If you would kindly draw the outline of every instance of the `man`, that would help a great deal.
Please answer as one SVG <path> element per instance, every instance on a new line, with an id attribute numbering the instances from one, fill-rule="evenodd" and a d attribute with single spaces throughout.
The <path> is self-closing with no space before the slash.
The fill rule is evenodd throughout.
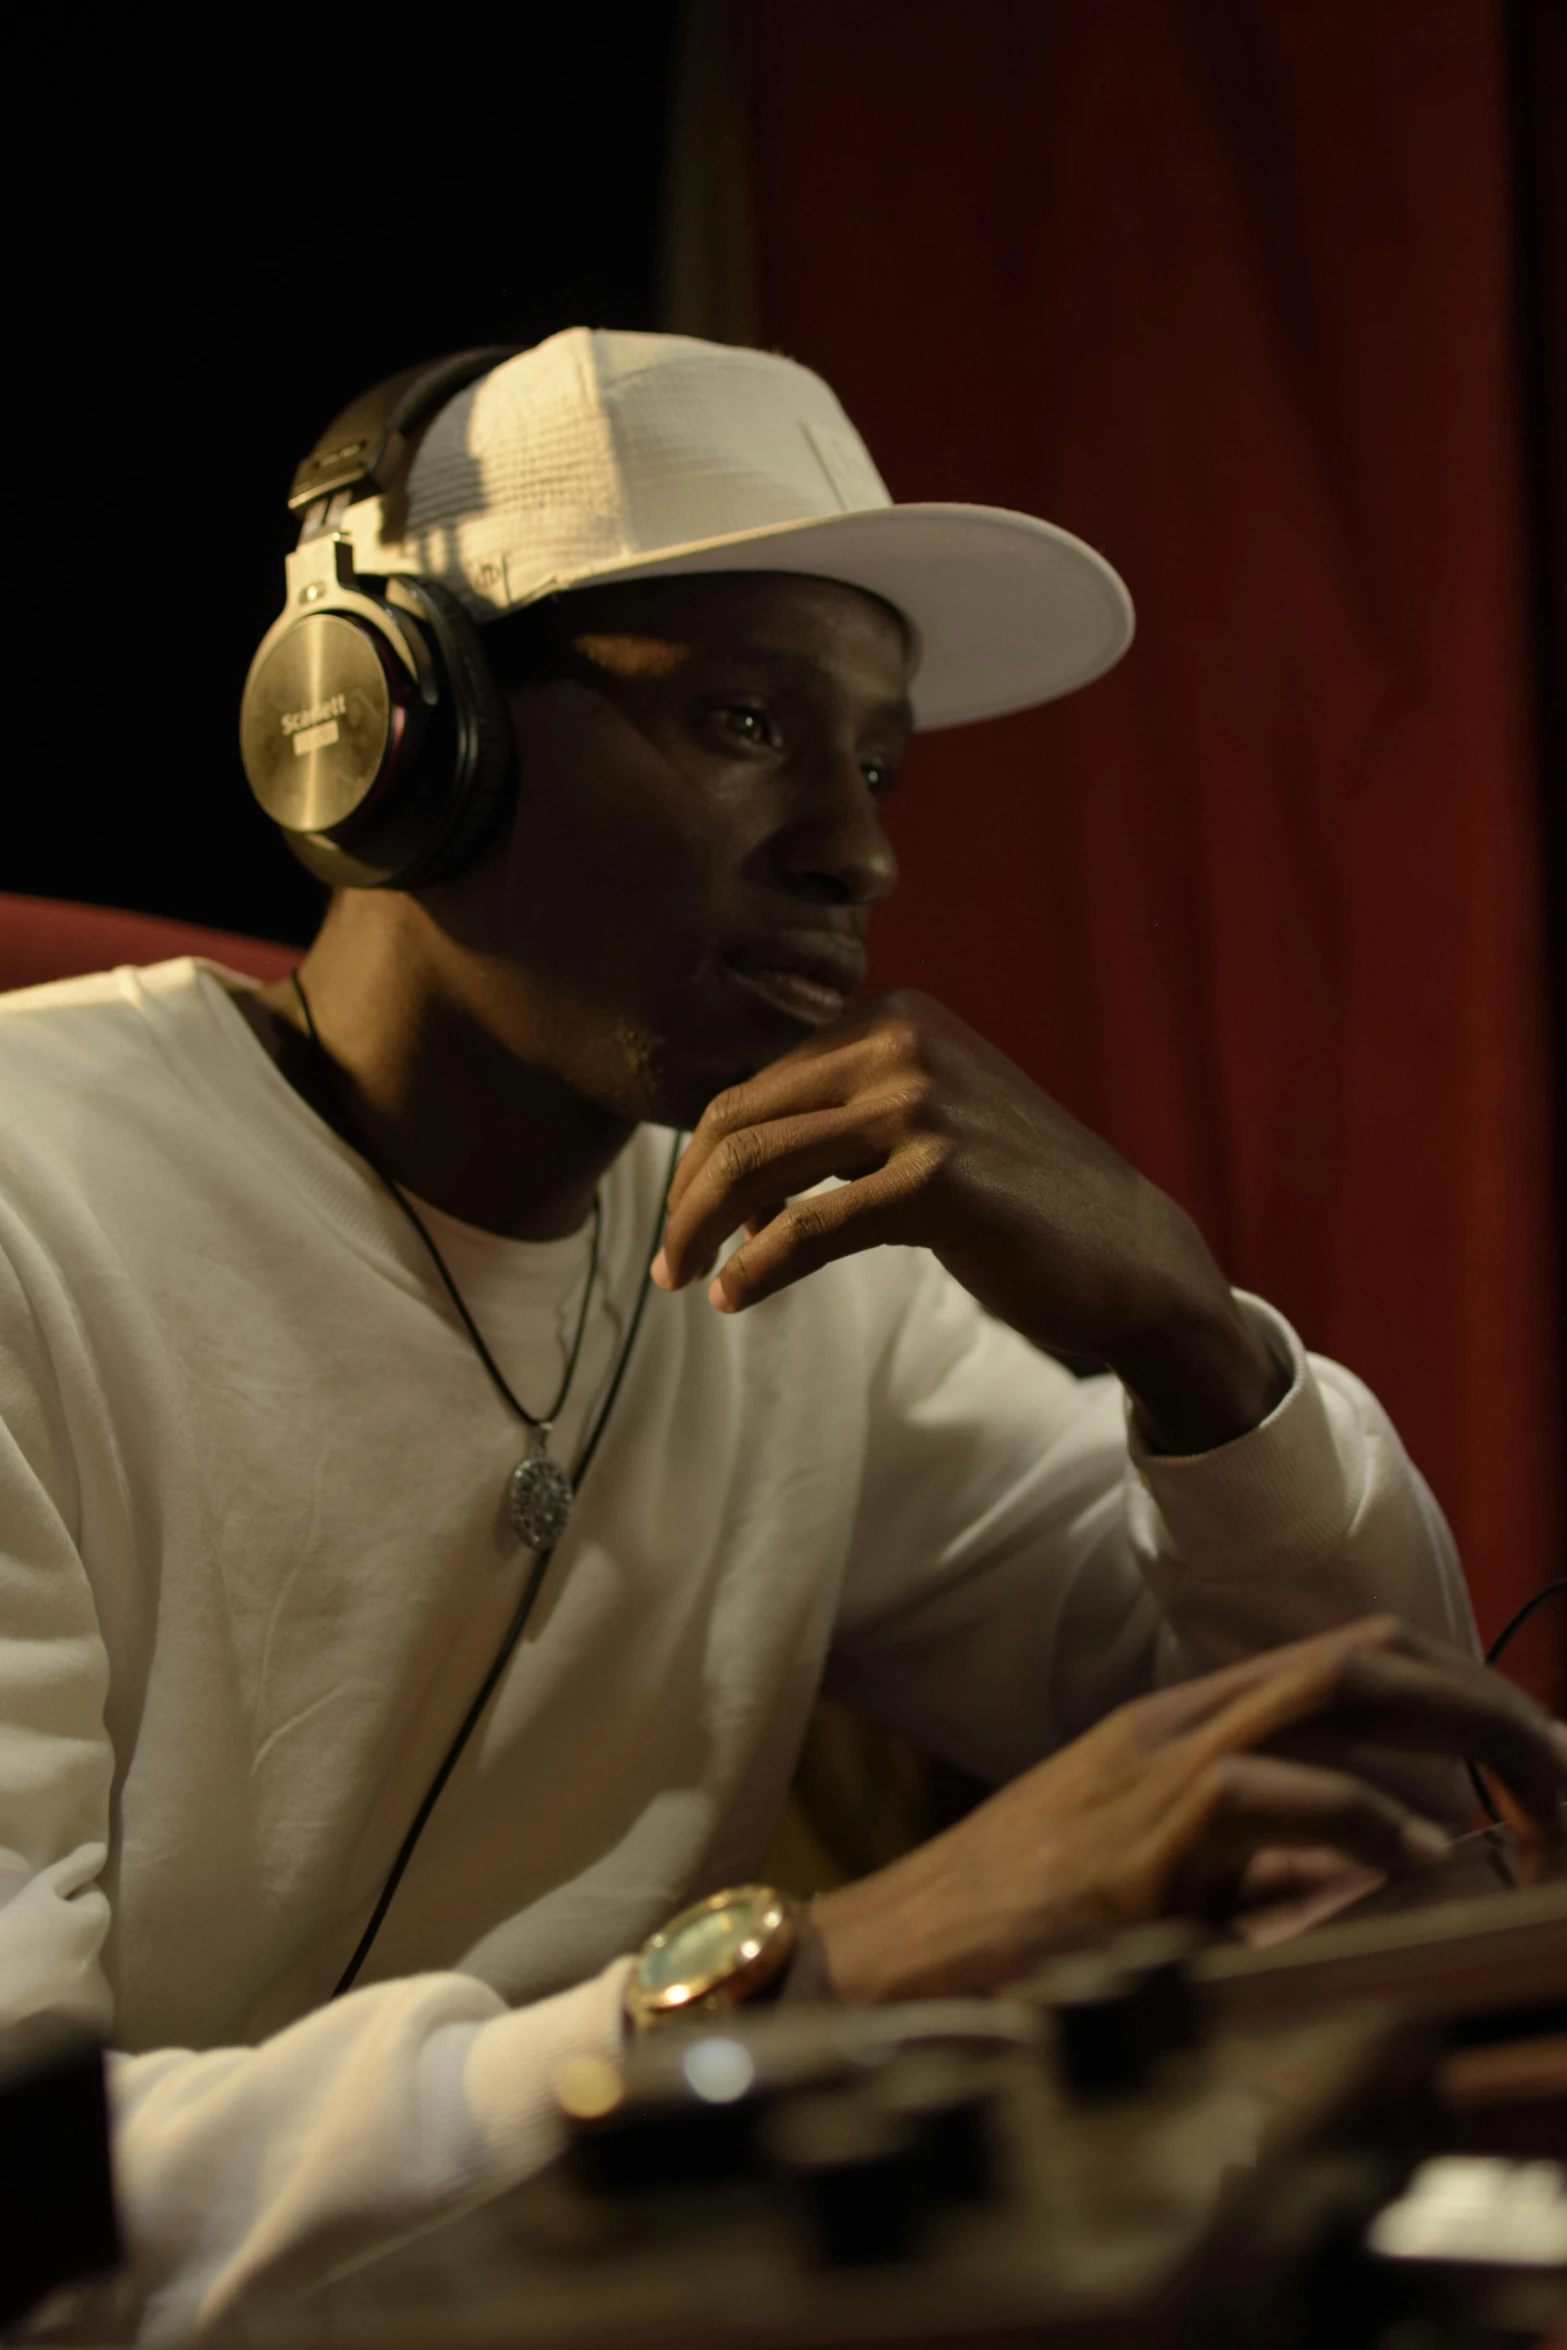
<path id="1" fill-rule="evenodd" d="M 1060 1944 L 1171 1903 L 1213 1903 L 1259 1846 L 1322 1843 L 1390 1868 L 1441 1848 L 1440 1828 L 1387 1785 L 1257 1747 L 1301 1722 L 1495 1759 L 1548 1812 L 1567 1764 L 1538 1708 L 1421 1650 L 1419 1633 L 1466 1645 L 1470 1620 L 1445 1526 L 1373 1397 L 1224 1279 L 1188 1218 L 957 1020 L 916 995 L 857 1004 L 866 922 L 896 873 L 881 808 L 911 725 L 1020 704 L 1103 668 L 1128 638 L 1125 596 L 1103 562 L 1045 525 L 970 509 L 893 509 L 827 387 L 786 361 L 668 339 L 573 332 L 495 367 L 441 407 L 396 478 L 312 510 L 282 639 L 318 598 L 396 647 L 432 577 L 466 608 L 506 702 L 508 788 L 464 855 L 404 886 L 342 887 L 293 987 L 182 962 L 22 993 L 0 1008 L 0 1509 L 5 1543 L 0 1761 L 11 1899 L 0 1932 L 7 2018 L 86 2024 L 113 2041 L 118 2173 L 147 2335 L 175 2335 L 547 2158 L 552 2065 L 624 2033 L 629 1954 L 687 1901 L 755 1874 L 820 1683 L 1005 1789 L 937 1847 L 817 1903 L 794 1986 L 854 1998 L 997 1988 Z M 360 721 L 348 687 L 283 708 L 274 745 L 285 778 L 316 777 Z M 359 859 L 419 711 L 407 697 L 352 819 L 292 826 L 301 854 Z M 691 1130 L 657 1239 L 673 1131 Z M 1078 1382 L 1045 1349 L 1111 1366 Z M 1451 1805 L 1447 1764 L 1417 1802 Z"/>

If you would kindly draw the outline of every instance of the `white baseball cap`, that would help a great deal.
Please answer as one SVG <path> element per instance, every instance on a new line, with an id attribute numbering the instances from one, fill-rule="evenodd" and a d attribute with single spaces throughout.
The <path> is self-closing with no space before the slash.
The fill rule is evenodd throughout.
<path id="1" fill-rule="evenodd" d="M 504 362 L 451 400 L 430 424 L 401 483 L 351 507 L 336 526 L 351 538 L 360 572 L 411 572 L 445 583 L 481 624 L 553 593 L 595 582 L 721 571 L 793 571 L 868 589 L 902 612 L 915 633 L 917 664 L 912 692 L 918 725 L 928 729 L 1004 714 L 1060 696 L 1104 673 L 1128 647 L 1135 626 L 1130 595 L 1115 569 L 1089 545 L 1047 521 L 1000 508 L 956 503 L 895 504 L 832 390 L 813 372 L 781 355 L 684 337 L 572 328 Z"/>

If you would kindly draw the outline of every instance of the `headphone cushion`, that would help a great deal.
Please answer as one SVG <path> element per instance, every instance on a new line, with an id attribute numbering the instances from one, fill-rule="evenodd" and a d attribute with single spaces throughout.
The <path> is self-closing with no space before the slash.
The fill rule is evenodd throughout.
<path id="1" fill-rule="evenodd" d="M 450 684 L 459 739 L 466 735 L 471 755 L 460 763 L 466 772 L 458 776 L 450 818 L 412 865 L 397 876 L 396 887 L 423 887 L 451 876 L 472 862 L 511 802 L 516 759 L 511 715 L 484 653 L 478 627 L 456 597 L 438 581 L 404 576 L 402 582 L 428 609 L 431 634 L 435 637 Z"/>

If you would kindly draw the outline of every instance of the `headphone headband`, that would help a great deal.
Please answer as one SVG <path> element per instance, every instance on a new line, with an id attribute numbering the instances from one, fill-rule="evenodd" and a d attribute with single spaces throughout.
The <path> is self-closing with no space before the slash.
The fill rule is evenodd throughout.
<path id="1" fill-rule="evenodd" d="M 515 345 L 475 348 L 401 371 L 359 397 L 340 413 L 296 472 L 288 506 L 303 515 L 298 545 L 287 559 L 286 603 L 250 664 L 240 714 L 241 757 L 254 796 L 310 870 L 337 887 L 420 887 L 459 869 L 474 855 L 508 803 L 513 782 L 511 725 L 469 615 L 439 582 L 412 577 L 360 578 L 340 522 L 355 498 L 387 490 L 407 461 L 415 435 L 448 400 L 515 352 Z"/>
<path id="2" fill-rule="evenodd" d="M 518 352 L 520 346 L 479 347 L 399 371 L 357 397 L 334 420 L 296 471 L 287 504 L 293 512 L 361 485 L 368 491 L 384 490 L 400 465 L 410 438 L 444 404 L 473 381 Z"/>

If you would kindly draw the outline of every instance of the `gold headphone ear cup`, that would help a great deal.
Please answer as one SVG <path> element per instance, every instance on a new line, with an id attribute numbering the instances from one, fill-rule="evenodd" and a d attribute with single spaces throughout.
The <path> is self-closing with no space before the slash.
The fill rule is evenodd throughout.
<path id="1" fill-rule="evenodd" d="M 416 889 L 450 877 L 472 862 L 515 802 L 515 743 L 509 710 L 484 654 L 479 629 L 457 598 L 440 583 L 421 578 L 402 581 L 426 609 L 430 632 L 440 652 L 450 692 L 456 751 L 448 820 L 430 840 L 427 850 L 398 876 L 395 886 Z"/>
<path id="2" fill-rule="evenodd" d="M 387 646 L 373 612 L 318 609 L 289 619 L 287 626 L 270 631 L 247 676 L 240 711 L 240 755 L 252 793 L 265 813 L 289 834 L 336 834 L 373 805 L 397 750 L 419 750 L 425 714 Z"/>

